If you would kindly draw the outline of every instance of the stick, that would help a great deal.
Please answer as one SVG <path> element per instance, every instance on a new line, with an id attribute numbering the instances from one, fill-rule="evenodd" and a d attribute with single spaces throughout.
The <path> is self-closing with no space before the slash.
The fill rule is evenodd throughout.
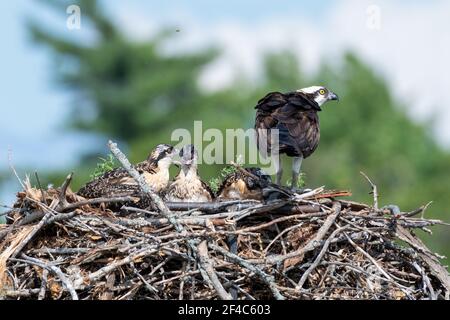
<path id="1" fill-rule="evenodd" d="M 46 224 L 47 220 L 52 216 L 52 212 L 48 212 L 41 220 L 37 225 L 33 227 L 33 229 L 25 238 L 15 250 L 13 254 L 10 256 L 13 258 L 17 257 L 17 256 L 23 249 L 33 238 Z"/>
<path id="2" fill-rule="evenodd" d="M 45 203 L 45 199 L 46 199 L 45 193 L 43 189 L 40 181 L 39 176 L 37 172 L 35 172 L 35 175 L 36 179 L 39 189 L 41 192 L 41 199 L 42 203 Z"/>
<path id="3" fill-rule="evenodd" d="M 159 251 L 154 244 L 153 246 L 148 246 L 143 249 L 136 252 L 130 255 L 123 259 L 113 262 L 102 268 L 90 274 L 88 277 L 89 282 L 93 282 L 97 281 L 111 272 L 116 269 L 123 265 L 129 264 L 133 262 L 137 259 L 141 259 L 148 256 L 153 254 Z"/>
<path id="4" fill-rule="evenodd" d="M 372 262 L 373 265 L 378 269 L 381 274 L 385 276 L 388 280 L 393 281 L 392 277 L 386 272 L 384 271 L 374 258 L 359 246 L 345 233 L 344 234 L 348 241 L 355 249 L 361 253 Z"/>
<path id="5" fill-rule="evenodd" d="M 200 261 L 203 265 L 205 269 L 205 271 L 208 275 L 215 289 L 219 296 L 223 300 L 232 300 L 231 295 L 227 292 L 226 292 L 221 283 L 212 265 L 212 263 L 208 255 L 208 250 L 207 241 L 202 241 L 198 247 L 198 254 Z"/>
<path id="6" fill-rule="evenodd" d="M 437 300 L 437 296 L 431 284 L 431 282 L 429 278 L 426 274 L 418 264 L 417 262 L 413 262 L 412 264 L 417 271 L 422 275 L 422 278 L 428 289 L 431 295 L 431 299 L 433 300 Z"/>
<path id="7" fill-rule="evenodd" d="M 13 173 L 17 179 L 22 188 L 22 190 L 24 190 L 26 189 L 25 186 L 19 176 L 15 169 L 14 165 L 12 163 L 12 151 L 9 147 L 8 149 L 8 160 L 9 166 Z"/>
<path id="8" fill-rule="evenodd" d="M 347 229 L 346 227 L 342 227 L 335 230 L 325 242 L 322 249 L 318 255 L 315 260 L 302 276 L 298 283 L 298 284 L 295 289 L 300 291 L 303 287 L 304 284 L 311 273 L 319 264 L 321 260 L 325 254 L 330 244 L 337 234 Z"/>
<path id="9" fill-rule="evenodd" d="M 261 260 L 257 260 L 253 261 L 255 263 L 272 264 L 277 264 L 289 259 L 303 255 L 307 252 L 311 251 L 317 248 L 320 242 L 326 234 L 334 222 L 341 211 L 341 206 L 339 202 L 335 202 L 333 206 L 333 214 L 329 215 L 324 223 L 317 233 L 316 236 L 303 247 L 295 251 L 285 255 L 280 255 L 270 256 L 266 258 Z"/>
<path id="10" fill-rule="evenodd" d="M 364 176 L 371 186 L 372 187 L 372 191 L 374 200 L 374 209 L 377 210 L 378 210 L 378 194 L 377 187 L 364 172 L 361 171 L 360 174 Z"/>
<path id="11" fill-rule="evenodd" d="M 239 264 L 243 267 L 256 274 L 267 284 L 272 292 L 273 296 L 278 300 L 285 300 L 285 297 L 281 294 L 276 286 L 274 277 L 267 274 L 257 267 L 236 255 L 229 252 L 222 248 L 218 246 L 213 244 L 209 244 L 210 248 L 218 252 Z"/>
<path id="12" fill-rule="evenodd" d="M 93 205 L 105 203 L 112 203 L 131 202 L 133 201 L 137 198 L 131 197 L 115 197 L 113 198 L 101 198 L 89 199 L 81 201 L 74 203 L 68 204 L 64 206 L 62 211 L 72 210 L 86 205 Z"/>
<path id="13" fill-rule="evenodd" d="M 10 259 L 19 262 L 23 262 L 35 265 L 52 272 L 56 274 L 59 278 L 64 286 L 69 292 L 72 298 L 72 300 L 79 300 L 76 292 L 71 282 L 61 270 L 61 269 L 53 265 L 46 264 L 46 263 L 40 260 L 26 256 L 26 255 L 22 254 L 20 259 Z"/>
<path id="14" fill-rule="evenodd" d="M 168 208 L 173 211 L 186 211 L 195 209 L 200 210 L 204 212 L 217 212 L 225 210 L 231 206 L 236 206 L 239 208 L 236 210 L 241 210 L 251 208 L 256 204 L 260 203 L 259 201 L 249 200 L 239 200 L 235 201 L 230 201 L 218 202 L 206 203 L 202 202 L 198 203 L 190 202 L 192 203 L 178 202 L 165 202 Z"/>
<path id="15" fill-rule="evenodd" d="M 38 296 L 38 300 L 43 300 L 45 297 L 47 284 L 48 270 L 49 269 L 44 269 L 42 275 L 41 282 L 41 286 L 40 291 Z"/>
<path id="16" fill-rule="evenodd" d="M 409 217 L 413 217 L 418 214 L 420 213 L 422 214 L 421 216 L 422 220 L 424 218 L 424 214 L 426 210 L 430 207 L 433 202 L 433 201 L 430 202 L 425 205 L 411 212 L 405 214 L 404 216 Z"/>
<path id="17" fill-rule="evenodd" d="M 62 184 L 60 193 L 58 198 L 59 200 L 59 202 L 56 207 L 56 211 L 64 211 L 64 209 L 68 204 L 67 199 L 66 201 L 66 196 L 68 188 L 73 178 L 73 173 L 70 173 L 66 178 L 66 179 L 63 184 Z"/>

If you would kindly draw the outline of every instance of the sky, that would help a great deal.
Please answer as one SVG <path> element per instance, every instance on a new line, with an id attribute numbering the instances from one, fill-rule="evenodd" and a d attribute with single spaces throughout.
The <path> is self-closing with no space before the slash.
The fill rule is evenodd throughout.
<path id="1" fill-rule="evenodd" d="M 185 1 L 103 0 L 103 7 L 125 31 L 129 37 L 138 41 L 151 37 L 163 25 L 173 25 L 180 29 L 180 39 L 168 47 L 168 51 L 197 50 L 215 43 L 224 49 L 223 55 L 206 69 L 198 83 L 206 90 L 217 90 L 233 82 L 235 78 L 242 75 L 257 79 L 262 51 L 290 48 L 299 56 L 306 71 L 313 72 L 322 60 L 337 61 L 346 50 L 351 49 L 376 68 L 388 81 L 395 97 L 401 101 L 413 119 L 420 120 L 436 117 L 435 137 L 445 148 L 450 148 L 450 100 L 447 95 L 450 85 L 450 1 L 442 0 L 423 1 L 389 0 L 373 0 L 265 1 L 247 0 L 213 1 L 201 0 Z M 51 72 L 51 57 L 48 51 L 31 43 L 26 30 L 26 17 L 35 17 L 49 25 L 56 32 L 88 42 L 94 39 L 87 26 L 82 24 L 81 30 L 70 31 L 65 26 L 64 12 L 59 15 L 42 7 L 37 0 L 0 1 L 0 34 L 4 44 L 1 49 L 0 72 L 0 172 L 8 167 L 8 157 L 17 168 L 27 167 L 38 170 L 48 168 L 67 168 L 76 165 L 76 155 L 95 145 L 90 136 L 67 132 L 63 126 L 72 95 L 56 85 Z"/>

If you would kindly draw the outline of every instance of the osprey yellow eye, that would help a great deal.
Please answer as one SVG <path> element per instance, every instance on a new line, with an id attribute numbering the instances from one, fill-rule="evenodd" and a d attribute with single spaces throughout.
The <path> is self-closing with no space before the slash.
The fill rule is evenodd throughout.
<path id="1" fill-rule="evenodd" d="M 323 89 L 322 89 L 318 92 L 322 95 L 325 95 L 326 91 Z"/>

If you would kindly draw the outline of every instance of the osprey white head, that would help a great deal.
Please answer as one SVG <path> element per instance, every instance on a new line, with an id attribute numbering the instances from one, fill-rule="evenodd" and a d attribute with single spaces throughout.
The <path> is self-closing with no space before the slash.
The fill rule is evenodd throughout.
<path id="1" fill-rule="evenodd" d="M 329 101 L 335 100 L 339 101 L 339 97 L 333 92 L 325 87 L 321 86 L 313 86 L 309 87 L 297 90 L 297 92 L 300 92 L 305 94 L 309 96 L 320 106 L 324 104 Z"/>

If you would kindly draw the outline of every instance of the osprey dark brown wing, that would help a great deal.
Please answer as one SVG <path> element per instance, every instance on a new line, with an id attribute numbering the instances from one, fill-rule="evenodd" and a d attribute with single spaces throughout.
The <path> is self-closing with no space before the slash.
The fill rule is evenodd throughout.
<path id="1" fill-rule="evenodd" d="M 295 157 L 302 156 L 305 158 L 312 154 L 317 147 L 320 138 L 317 111 L 321 110 L 319 106 L 311 99 L 306 95 L 296 92 L 284 94 L 278 92 L 274 92 L 269 94 L 258 102 L 255 122 L 255 128 L 257 132 L 258 142 L 259 147 L 261 142 L 267 143 L 269 153 L 271 151 L 270 129 L 279 129 L 279 150 L 274 150 L 281 154 L 285 153 L 289 156 Z"/>
<path id="2" fill-rule="evenodd" d="M 211 199 L 211 200 L 215 198 L 215 194 L 208 184 L 202 180 L 200 180 L 201 182 L 202 188 L 204 189 L 205 195 L 206 193 L 208 198 L 209 196 Z"/>
<path id="3" fill-rule="evenodd" d="M 136 186 L 136 183 L 124 168 L 116 168 L 89 182 L 78 191 L 78 195 L 88 198 L 113 197 L 130 196 L 134 194 L 136 189 L 132 186 Z M 135 166 L 136 170 L 141 174 L 147 172 L 151 174 L 155 174 L 157 170 L 157 166 L 155 163 L 151 163 L 144 161 Z"/>
<path id="4" fill-rule="evenodd" d="M 277 123 L 274 128 L 279 130 L 279 152 L 280 154 L 284 153 L 291 157 L 298 157 L 307 158 L 315 151 L 319 143 L 320 138 L 319 121 L 317 112 L 313 110 L 303 110 L 292 104 L 289 103 L 274 111 L 271 116 Z"/>
<path id="5" fill-rule="evenodd" d="M 274 128 L 277 124 L 277 120 L 271 116 L 273 112 L 287 103 L 287 100 L 285 95 L 279 92 L 273 92 L 268 94 L 260 100 L 255 108 L 256 110 L 255 127 L 257 142 L 257 146 L 260 151 L 265 155 L 271 151 L 270 129 Z"/>
<path id="6" fill-rule="evenodd" d="M 78 194 L 86 198 L 112 197 L 131 196 L 136 194 L 137 185 L 133 178 L 128 173 L 124 168 L 117 168 L 108 172 L 88 183 L 78 191 Z M 141 162 L 135 165 L 136 170 L 142 175 L 150 186 L 157 192 L 166 187 L 169 181 L 169 167 L 172 162 L 172 158 L 174 154 L 174 148 L 169 145 L 158 145 L 152 152 L 146 161 Z"/>

